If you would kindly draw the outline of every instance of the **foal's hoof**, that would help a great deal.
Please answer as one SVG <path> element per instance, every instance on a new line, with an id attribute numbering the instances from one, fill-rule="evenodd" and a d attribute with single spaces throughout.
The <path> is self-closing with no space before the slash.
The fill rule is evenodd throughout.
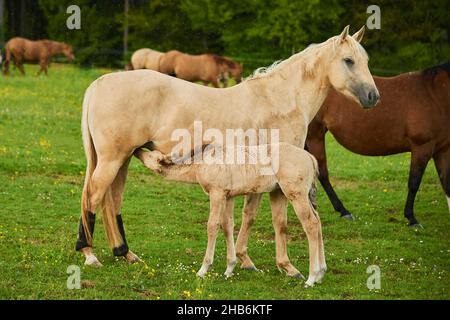
<path id="1" fill-rule="evenodd" d="M 98 267 L 102 267 L 102 265 L 97 258 L 93 255 L 87 257 L 84 264 L 90 266 Z"/>
<path id="2" fill-rule="evenodd" d="M 259 269 L 254 265 L 250 266 L 241 266 L 241 268 L 242 270 L 253 271 L 259 272 Z"/>
<path id="3" fill-rule="evenodd" d="M 349 213 L 350 214 L 342 215 L 341 218 L 351 221 L 354 221 L 355 219 L 353 215 Z"/>
<path id="4" fill-rule="evenodd" d="M 130 251 L 128 251 L 128 252 L 125 256 L 126 261 L 131 264 L 134 264 L 142 261 L 140 259 L 137 255 Z"/>
<path id="5" fill-rule="evenodd" d="M 299 271 L 299 273 L 292 275 L 287 275 L 289 276 L 297 279 L 306 280 L 306 279 Z"/>

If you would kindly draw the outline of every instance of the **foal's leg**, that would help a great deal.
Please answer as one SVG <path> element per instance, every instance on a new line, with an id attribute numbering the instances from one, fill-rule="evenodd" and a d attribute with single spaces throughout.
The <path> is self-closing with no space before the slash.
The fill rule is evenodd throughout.
<path id="1" fill-rule="evenodd" d="M 440 152 L 433 156 L 436 168 L 443 188 L 446 195 L 449 210 L 450 212 L 450 148 Z"/>
<path id="2" fill-rule="evenodd" d="M 222 215 L 222 227 L 224 232 L 227 248 L 227 268 L 224 274 L 227 277 L 231 277 L 236 264 L 236 253 L 234 243 L 234 198 L 230 198 L 226 200 L 226 207 Z"/>
<path id="3" fill-rule="evenodd" d="M 250 229 L 254 222 L 257 211 L 261 201 L 262 194 L 250 194 L 245 197 L 245 202 L 242 214 L 242 221 L 236 244 L 237 255 L 241 262 L 241 268 L 249 270 L 257 270 L 254 264 L 248 255 L 247 250 L 248 239 L 250 231 Z"/>
<path id="4" fill-rule="evenodd" d="M 217 235 L 218 230 L 220 226 L 220 220 L 221 216 L 226 208 L 227 203 L 225 195 L 222 191 L 218 191 L 212 190 L 209 195 L 210 197 L 210 212 L 208 222 L 208 241 L 207 248 L 201 269 L 196 273 L 200 277 L 204 277 L 213 262 L 214 256 L 215 246 Z"/>
<path id="5" fill-rule="evenodd" d="M 425 170 L 429 160 L 430 160 L 433 152 L 433 144 L 425 144 L 418 146 L 413 146 L 411 149 L 411 160 L 409 177 L 408 184 L 408 194 L 406 204 L 404 210 L 404 216 L 409 220 L 409 226 L 414 227 L 421 226 L 414 216 L 414 203 L 416 195 L 419 189 L 420 184 Z"/>
<path id="6" fill-rule="evenodd" d="M 287 207 L 288 203 L 287 199 L 281 190 L 277 189 L 270 193 L 270 203 L 272 211 L 272 220 L 275 233 L 276 257 L 276 261 L 278 268 L 285 271 L 288 276 L 290 276 L 304 279 L 304 277 L 291 263 L 287 254 L 286 242 L 287 220 Z"/>
<path id="7" fill-rule="evenodd" d="M 321 259 L 324 259 L 323 252 L 321 252 L 322 245 L 321 242 L 321 231 L 320 220 L 317 214 L 311 209 L 307 195 L 307 192 L 303 192 L 294 196 L 292 202 L 293 206 L 307 236 L 309 247 L 309 259 L 310 263 L 309 270 L 309 275 L 305 284 L 308 286 L 313 286 L 315 282 L 320 282 L 325 271 L 326 266 L 321 264 Z"/>

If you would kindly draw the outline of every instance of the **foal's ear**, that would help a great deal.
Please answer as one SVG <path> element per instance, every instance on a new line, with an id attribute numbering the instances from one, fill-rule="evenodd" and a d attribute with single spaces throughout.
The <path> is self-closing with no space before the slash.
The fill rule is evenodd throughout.
<path id="1" fill-rule="evenodd" d="M 349 25 L 347 25 L 343 30 L 339 37 L 340 42 L 343 42 L 349 34 Z"/>
<path id="2" fill-rule="evenodd" d="M 352 35 L 352 36 L 356 41 L 361 42 L 362 39 L 364 35 L 365 31 L 365 25 L 363 25 L 361 29 Z"/>

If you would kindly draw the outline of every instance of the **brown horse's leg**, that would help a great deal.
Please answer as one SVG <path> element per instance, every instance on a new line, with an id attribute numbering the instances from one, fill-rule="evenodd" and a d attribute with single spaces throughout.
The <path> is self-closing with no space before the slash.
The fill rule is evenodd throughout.
<path id="1" fill-rule="evenodd" d="M 408 184 L 408 194 L 406 203 L 404 211 L 404 216 L 409 220 L 409 226 L 421 226 L 417 220 L 414 215 L 414 203 L 416 195 L 419 189 L 422 178 L 427 165 L 432 156 L 434 146 L 431 144 L 424 144 L 419 146 L 413 146 L 411 149 L 411 160 L 409 177 Z"/>
<path id="2" fill-rule="evenodd" d="M 16 57 L 15 60 L 15 65 L 19 70 L 22 75 L 25 76 L 25 71 L 23 66 L 23 62 L 22 61 L 17 59 Z"/>
<path id="3" fill-rule="evenodd" d="M 125 234 L 122 217 L 120 209 L 122 205 L 123 201 L 123 195 L 125 187 L 126 180 L 128 172 L 129 163 L 131 158 L 129 158 L 122 166 L 119 170 L 116 177 L 113 182 L 111 188 L 112 186 L 112 194 L 114 203 L 117 210 L 116 218 L 118 227 L 122 238 L 125 245 L 128 249 L 128 246 Z M 128 252 L 124 256 L 126 260 L 130 263 L 135 263 L 140 261 L 139 257 L 132 252 L 133 251 L 128 250 Z M 118 255 L 123 255 L 122 253 Z"/>
<path id="4" fill-rule="evenodd" d="M 341 217 L 345 218 L 349 220 L 354 220 L 353 215 L 346 209 L 333 188 L 329 179 L 327 164 L 325 141 L 325 136 L 327 131 L 325 127 L 321 125 L 318 121 L 314 120 L 309 127 L 308 136 L 306 142 L 306 149 L 314 155 L 318 162 L 319 170 L 319 176 L 318 178 L 325 191 L 335 210 L 341 214 Z"/>
<path id="5" fill-rule="evenodd" d="M 443 188 L 447 198 L 448 207 L 450 212 L 450 148 L 439 152 L 433 156 L 436 168 Z"/>
<path id="6" fill-rule="evenodd" d="M 236 249 L 237 255 L 241 263 L 241 268 L 251 270 L 257 270 L 254 264 L 248 255 L 247 251 L 248 239 L 251 226 L 254 222 L 257 211 L 260 204 L 262 195 L 260 194 L 250 194 L 245 197 L 245 202 L 242 214 L 242 221 L 241 226 L 236 243 Z"/>

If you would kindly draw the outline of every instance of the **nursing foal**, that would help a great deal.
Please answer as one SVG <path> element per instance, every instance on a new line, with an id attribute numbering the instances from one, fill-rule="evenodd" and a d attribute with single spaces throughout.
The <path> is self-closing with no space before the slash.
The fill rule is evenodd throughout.
<path id="1" fill-rule="evenodd" d="M 139 148 L 134 153 L 148 168 L 163 175 L 166 179 L 191 183 L 198 183 L 209 196 L 210 200 L 210 211 L 207 228 L 208 232 L 208 244 L 202 266 L 196 275 L 203 277 L 213 262 L 216 238 L 220 223 L 223 227 L 227 246 L 227 268 L 224 274 L 228 277 L 232 275 L 233 270 L 237 262 L 233 233 L 234 229 L 233 214 L 233 200 L 235 196 L 270 192 L 276 189 L 280 189 L 292 204 L 307 236 L 309 244 L 309 256 L 310 260 L 309 273 L 306 285 L 311 286 L 321 281 L 326 270 L 326 266 L 322 236 L 320 218 L 309 198 L 309 194 L 314 184 L 318 171 L 317 163 L 314 157 L 305 150 L 286 143 L 274 144 L 241 148 L 245 160 L 240 163 L 225 164 L 221 161 L 217 162 L 217 155 L 226 153 L 227 149 L 216 145 L 208 145 L 203 153 L 203 161 L 185 163 L 172 163 L 169 157 L 158 151 L 145 151 Z M 264 154 L 268 154 L 268 164 L 263 164 L 257 159 L 257 155 L 261 153 L 261 148 L 265 148 Z M 287 266 L 279 265 L 281 257 L 277 257 L 277 264 L 281 270 Z M 303 277 L 296 269 L 292 276 Z M 205 159 L 212 159 L 208 163 Z"/>

